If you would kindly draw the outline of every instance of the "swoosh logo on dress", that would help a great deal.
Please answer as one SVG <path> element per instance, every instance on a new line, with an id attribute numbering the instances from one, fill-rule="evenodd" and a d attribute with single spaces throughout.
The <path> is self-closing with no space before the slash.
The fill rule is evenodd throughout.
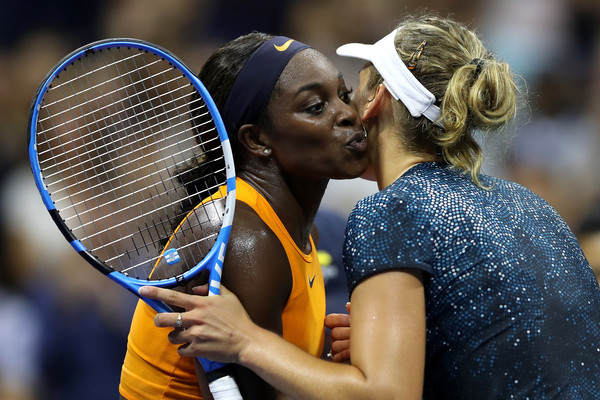
<path id="1" fill-rule="evenodd" d="M 308 277 L 308 281 L 311 289 L 313 286 L 316 275 L 315 273 L 312 278 Z"/>
<path id="2" fill-rule="evenodd" d="M 283 52 L 288 49 L 288 48 L 293 41 L 293 39 L 291 39 L 287 41 L 287 42 L 280 46 L 274 45 L 275 49 L 278 51 Z"/>

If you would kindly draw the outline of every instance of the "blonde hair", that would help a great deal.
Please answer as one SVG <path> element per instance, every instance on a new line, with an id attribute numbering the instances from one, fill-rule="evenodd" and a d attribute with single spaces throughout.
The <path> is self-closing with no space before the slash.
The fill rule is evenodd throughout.
<path id="1" fill-rule="evenodd" d="M 474 183 L 482 187 L 478 177 L 482 162 L 482 150 L 472 135 L 475 130 L 490 131 L 504 127 L 513 119 L 517 110 L 517 96 L 519 90 L 515 77 L 507 63 L 498 60 L 495 55 L 486 49 L 474 31 L 451 19 L 434 16 L 408 17 L 400 26 L 396 39 L 396 48 L 403 62 L 410 66 L 414 75 L 436 98 L 436 103 L 440 106 L 443 129 L 423 117 L 414 119 L 403 105 L 397 107 L 396 118 L 405 133 L 404 143 L 412 151 L 436 155 L 439 161 L 444 161 L 458 169 L 469 172 Z M 382 80 L 377 73 L 371 74 L 370 85 L 375 85 Z"/>

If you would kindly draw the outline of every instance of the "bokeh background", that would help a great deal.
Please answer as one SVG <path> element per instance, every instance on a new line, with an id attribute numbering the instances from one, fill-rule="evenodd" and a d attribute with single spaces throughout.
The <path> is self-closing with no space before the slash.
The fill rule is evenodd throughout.
<path id="1" fill-rule="evenodd" d="M 480 137 L 486 154 L 484 172 L 516 181 L 535 191 L 553 205 L 579 237 L 592 264 L 600 265 L 600 204 L 600 3 L 596 0 L 164 0 L 94 0 L 18 1 L 0 0 L 0 226 L 1 230 L 0 303 L 0 399 L 115 399 L 131 314 L 135 303 L 133 296 L 89 268 L 63 240 L 44 210 L 31 178 L 26 147 L 26 130 L 30 103 L 45 74 L 66 54 L 89 42 L 110 37 L 132 37 L 151 41 L 172 51 L 196 71 L 215 48 L 238 35 L 254 30 L 289 36 L 309 44 L 331 57 L 344 74 L 349 85 L 357 87 L 357 73 L 361 64 L 336 57 L 334 49 L 345 41 L 373 42 L 389 32 L 403 16 L 428 10 L 443 16 L 451 15 L 478 31 L 489 48 L 511 64 L 526 84 L 528 104 L 511 131 Z M 356 200 L 377 190 L 371 181 L 332 181 L 323 201 L 323 210 L 316 219 L 322 230 L 323 248 L 331 257 L 324 257 L 331 311 L 341 310 L 347 298 L 340 258 L 344 221 Z"/>

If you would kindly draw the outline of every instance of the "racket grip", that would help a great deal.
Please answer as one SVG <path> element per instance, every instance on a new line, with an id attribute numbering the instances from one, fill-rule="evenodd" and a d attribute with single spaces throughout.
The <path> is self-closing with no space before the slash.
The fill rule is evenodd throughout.
<path id="1" fill-rule="evenodd" d="M 221 363 L 198 357 L 198 360 L 204 369 L 210 392 L 215 400 L 244 400 L 233 377 L 229 373 L 226 364 Z"/>
<path id="2" fill-rule="evenodd" d="M 237 385 L 235 381 L 232 376 L 227 375 L 217 379 L 209 383 L 209 388 L 214 400 L 243 400 Z"/>

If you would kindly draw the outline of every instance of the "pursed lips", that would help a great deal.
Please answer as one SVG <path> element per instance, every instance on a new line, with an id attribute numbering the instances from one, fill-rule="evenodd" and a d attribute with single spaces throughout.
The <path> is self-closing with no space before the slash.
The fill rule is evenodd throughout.
<path id="1" fill-rule="evenodd" d="M 355 133 L 350 140 L 346 143 L 346 147 L 348 147 L 352 150 L 360 152 L 365 152 L 367 148 L 367 144 L 366 137 L 365 133 L 362 130 Z"/>

